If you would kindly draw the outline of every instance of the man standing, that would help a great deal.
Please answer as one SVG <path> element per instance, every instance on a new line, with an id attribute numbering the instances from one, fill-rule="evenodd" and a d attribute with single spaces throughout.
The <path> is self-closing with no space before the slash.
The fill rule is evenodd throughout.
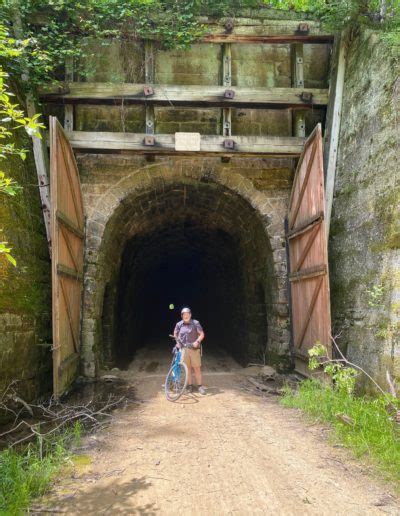
<path id="1" fill-rule="evenodd" d="M 205 336 L 202 328 L 200 324 L 197 320 L 192 319 L 191 309 L 187 308 L 183 308 L 181 312 L 182 320 L 175 325 L 174 336 L 177 339 L 178 347 L 182 347 L 185 349 L 184 354 L 184 362 L 187 366 L 188 370 L 188 383 L 187 387 L 190 392 L 193 392 L 191 369 L 193 367 L 198 388 L 198 392 L 203 395 L 205 395 L 206 391 L 202 384 L 201 361 L 201 354 L 200 345 Z"/>

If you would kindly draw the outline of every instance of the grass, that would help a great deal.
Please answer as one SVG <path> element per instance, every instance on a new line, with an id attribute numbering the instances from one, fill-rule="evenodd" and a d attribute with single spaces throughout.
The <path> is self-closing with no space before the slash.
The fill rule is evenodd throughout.
<path id="1" fill-rule="evenodd" d="M 296 392 L 286 387 L 281 403 L 285 406 L 300 409 L 317 421 L 330 423 L 333 428 L 335 437 L 339 442 L 353 451 L 356 456 L 370 459 L 378 468 L 388 480 L 400 482 L 400 429 L 386 409 L 387 401 L 383 396 L 372 399 L 365 397 L 356 397 L 313 379 L 307 379 L 302 382 Z M 344 422 L 336 416 L 339 414 L 344 414 L 351 418 L 350 424 Z"/>
<path id="2" fill-rule="evenodd" d="M 73 428 L 63 432 L 50 440 L 45 441 L 41 451 L 39 444 L 31 443 L 22 450 L 18 451 L 11 448 L 0 451 L 0 515 L 17 515 L 24 514 L 34 498 L 44 495 L 48 489 L 55 476 L 66 462 L 69 455 L 70 446 L 79 442 L 81 431 L 80 425 L 76 424 Z"/>

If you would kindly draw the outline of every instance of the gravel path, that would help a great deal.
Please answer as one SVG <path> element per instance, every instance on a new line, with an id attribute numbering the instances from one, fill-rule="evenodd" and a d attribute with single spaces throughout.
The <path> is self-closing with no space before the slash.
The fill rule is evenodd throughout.
<path id="1" fill-rule="evenodd" d="M 85 438 L 82 448 L 84 467 L 78 466 L 72 475 L 59 481 L 53 494 L 43 502 L 56 510 L 72 514 L 123 514 L 244 515 L 263 514 L 286 515 L 355 515 L 400 514 L 400 506 L 388 487 L 376 480 L 344 450 L 327 443 L 327 430 L 322 425 L 311 425 L 296 411 L 282 408 L 273 397 L 260 397 L 246 391 L 244 387 L 249 385 L 242 369 L 223 353 L 205 357 L 207 396 L 188 395 L 176 403 L 167 403 L 161 390 L 164 372 L 170 359 L 167 353 L 141 351 L 128 370 L 120 374 L 135 385 L 138 402 L 116 412 L 116 419 L 106 430 Z"/>

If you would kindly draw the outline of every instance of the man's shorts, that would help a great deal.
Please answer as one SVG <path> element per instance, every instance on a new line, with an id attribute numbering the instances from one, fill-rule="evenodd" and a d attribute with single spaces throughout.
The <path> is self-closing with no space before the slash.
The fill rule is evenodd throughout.
<path id="1" fill-rule="evenodd" d="M 201 367 L 201 355 L 200 348 L 196 349 L 186 348 L 184 350 L 184 362 L 187 366 L 188 368 L 193 367 Z"/>

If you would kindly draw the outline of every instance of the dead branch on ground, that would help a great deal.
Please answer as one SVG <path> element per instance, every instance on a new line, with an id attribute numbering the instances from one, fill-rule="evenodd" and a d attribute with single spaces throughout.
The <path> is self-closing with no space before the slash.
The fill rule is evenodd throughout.
<path id="1" fill-rule="evenodd" d="M 103 426 L 113 417 L 111 412 L 126 400 L 125 396 L 117 397 L 111 394 L 104 400 L 92 397 L 82 404 L 70 404 L 56 401 L 52 398 L 45 403 L 39 404 L 28 403 L 19 396 L 16 390 L 16 382 L 12 381 L 0 397 L 0 410 L 13 414 L 13 420 L 0 435 L 0 445 L 4 446 L 13 447 L 36 439 L 39 444 L 41 456 L 43 449 L 43 443 L 62 431 L 73 427 L 78 421 L 86 430 L 97 430 Z"/>

